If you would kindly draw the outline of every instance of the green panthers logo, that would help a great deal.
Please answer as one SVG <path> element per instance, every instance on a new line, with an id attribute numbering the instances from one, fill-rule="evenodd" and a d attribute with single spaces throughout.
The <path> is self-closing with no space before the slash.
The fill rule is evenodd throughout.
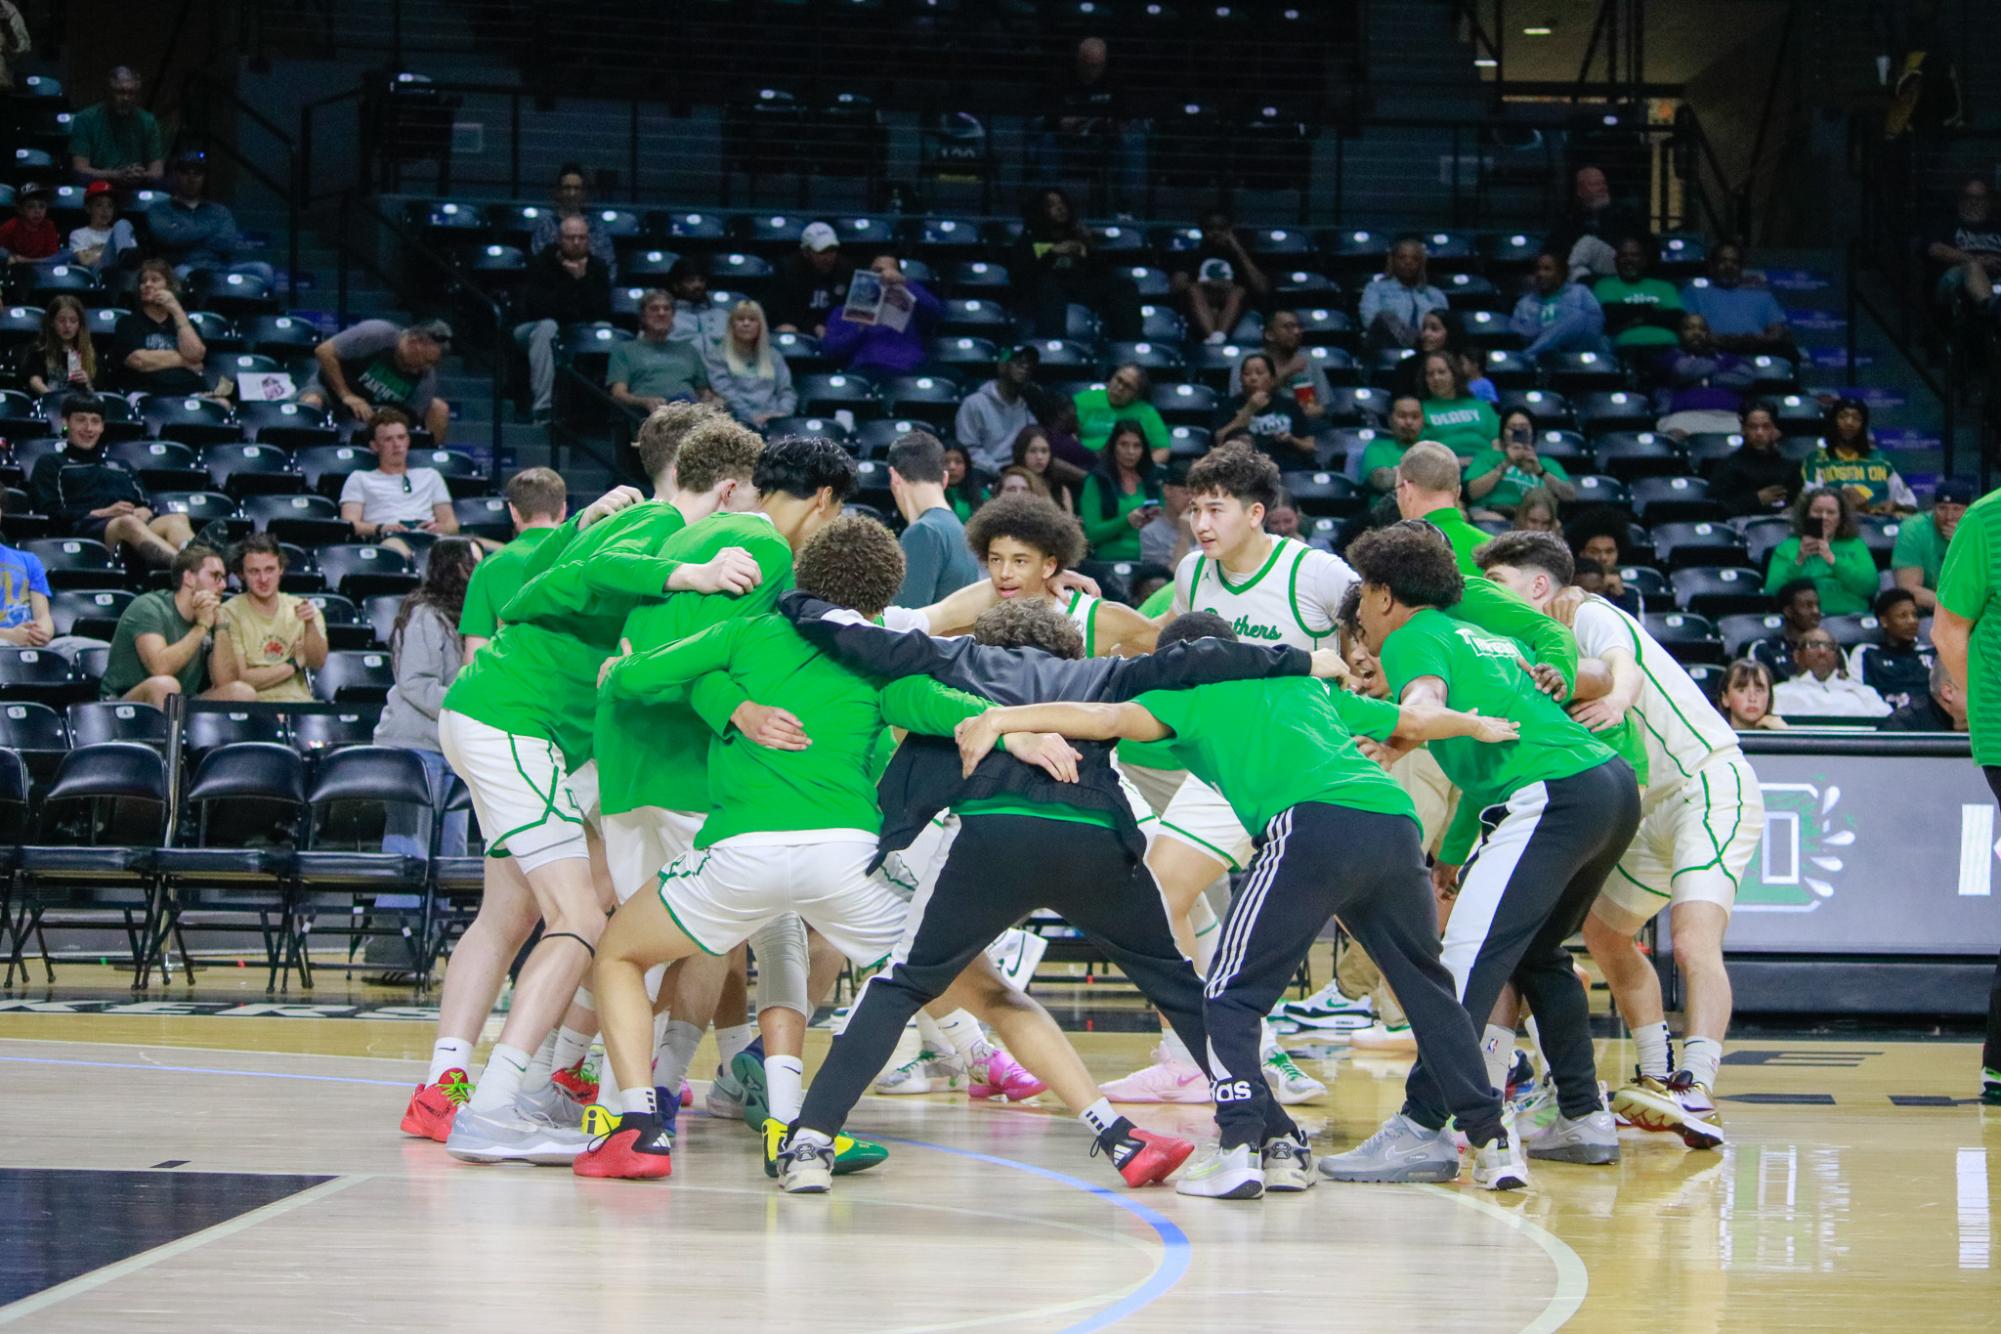
<path id="1" fill-rule="evenodd" d="M 1843 794 L 1838 786 L 1829 782 L 1762 783 L 1766 814 L 1762 845 L 1744 873 L 1736 907 L 1749 910 L 1811 912 L 1836 893 L 1839 877 L 1845 868 L 1842 851 L 1854 845 L 1856 836 L 1851 817 L 1837 810 Z"/>

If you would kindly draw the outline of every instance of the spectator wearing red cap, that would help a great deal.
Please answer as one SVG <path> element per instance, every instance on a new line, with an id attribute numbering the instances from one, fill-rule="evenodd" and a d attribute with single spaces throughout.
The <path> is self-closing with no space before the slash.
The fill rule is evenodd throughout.
<path id="1" fill-rule="evenodd" d="M 111 183 L 97 179 L 86 188 L 84 204 L 86 224 L 73 229 L 69 238 L 69 247 L 75 264 L 103 273 L 116 270 L 127 256 L 137 257 L 137 241 L 131 222 L 116 217 L 116 199 Z"/>

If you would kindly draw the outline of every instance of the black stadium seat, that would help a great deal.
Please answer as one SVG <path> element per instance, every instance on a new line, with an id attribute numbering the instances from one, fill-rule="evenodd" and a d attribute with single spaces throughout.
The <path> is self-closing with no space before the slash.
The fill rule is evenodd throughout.
<path id="1" fill-rule="evenodd" d="M 1671 578 L 1677 607 L 1714 619 L 1764 611 L 1772 601 L 1763 593 L 1763 574 L 1747 568 L 1706 566 L 1678 569 Z"/>
<path id="2" fill-rule="evenodd" d="M 340 518 L 336 502 L 323 495 L 305 494 L 266 494 L 247 496 L 243 503 L 241 513 L 259 528 L 286 542 L 309 548 L 341 543 L 352 537 L 352 526 Z"/>
<path id="3" fill-rule="evenodd" d="M 322 667 L 313 672 L 313 688 L 316 697 L 329 703 L 381 703 L 395 683 L 389 654 L 378 650 L 331 651 Z"/>
<path id="4" fill-rule="evenodd" d="M 75 635 L 109 641 L 115 632 L 116 622 L 137 595 L 129 591 L 116 588 L 77 588 L 53 589 L 49 602 L 52 621 L 56 635 Z"/>
<path id="5" fill-rule="evenodd" d="M 100 588 L 120 586 L 125 580 L 125 567 L 104 543 L 85 538 L 51 538 L 24 542 L 21 549 L 37 558 L 45 568 L 51 589 Z"/>
<path id="6" fill-rule="evenodd" d="M 221 746 L 250 742 L 268 742 L 283 743 L 286 739 L 286 725 L 279 714 L 266 710 L 210 701 L 196 701 L 189 704 L 183 731 L 183 743 L 186 750 L 197 755 Z"/>
<path id="7" fill-rule="evenodd" d="M 351 543 L 322 547 L 318 553 L 318 562 L 331 588 L 352 599 L 383 593 L 407 593 L 417 586 L 418 576 L 410 561 L 395 550 L 378 546 Z"/>
<path id="8" fill-rule="evenodd" d="M 1774 612 L 1740 613 L 1718 617 L 1717 630 L 1724 643 L 1728 656 L 1735 658 L 1744 656 L 1751 644 L 1757 640 L 1777 636 L 1783 633 L 1783 619 Z"/>
<path id="9" fill-rule="evenodd" d="M 110 741 L 129 741 L 163 746 L 168 740 L 169 726 L 166 714 L 150 704 L 124 701 L 88 701 L 69 705 L 65 719 L 74 746 L 92 745 Z"/>
<path id="10" fill-rule="evenodd" d="M 195 445 L 209 444 L 240 439 L 243 433 L 227 405 L 208 398 L 147 395 L 140 400 L 138 411 L 152 435 Z"/>

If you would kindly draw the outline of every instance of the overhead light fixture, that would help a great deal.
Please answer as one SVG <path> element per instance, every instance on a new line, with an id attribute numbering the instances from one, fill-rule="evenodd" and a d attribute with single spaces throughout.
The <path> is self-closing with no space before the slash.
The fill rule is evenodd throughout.
<path id="1" fill-rule="evenodd" d="M 1474 64 L 1476 68 L 1497 68 L 1499 64 L 1497 60 L 1487 57 L 1475 58 Z"/>
<path id="2" fill-rule="evenodd" d="M 1544 37 L 1553 35 L 1553 24 L 1542 24 L 1540 25 L 1527 26 L 1522 29 L 1523 36 Z"/>

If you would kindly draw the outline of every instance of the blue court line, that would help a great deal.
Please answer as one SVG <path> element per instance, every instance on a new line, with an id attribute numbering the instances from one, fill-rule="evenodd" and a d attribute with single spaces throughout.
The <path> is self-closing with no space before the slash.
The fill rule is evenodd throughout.
<path id="1" fill-rule="evenodd" d="M 1174 1221 L 1131 1197 L 1052 1169 L 975 1151 L 920 1140 L 872 1133 L 871 1137 L 885 1143 L 904 1144 L 1038 1176 L 1092 1196 L 1133 1215 L 1152 1229 L 1164 1246 L 1164 1255 L 1152 1274 L 1141 1286 L 1113 1305 L 1083 1321 L 1065 1328 L 1059 1334 L 1083 1334 L 1105 1328 L 1157 1301 L 1181 1281 L 1190 1266 L 1190 1240 Z"/>
<path id="2" fill-rule="evenodd" d="M 1058 1334 L 1085 1334 L 1105 1328 L 1150 1305 L 1177 1285 L 1190 1267 L 1190 1241 L 1175 1222 L 1133 1198 L 1060 1171 L 976 1151 L 902 1137 L 875 1135 L 876 1140 L 921 1148 L 1037 1176 L 1092 1196 L 1129 1213 L 1151 1228 L 1163 1245 L 1165 1253 L 1152 1274 L 1137 1289 L 1104 1310 L 1063 1330 Z M 408 1080 L 384 1080 L 356 1077 L 204 1067 L 32 1057 L 0 1056 L 0 1062 L 135 1071 L 151 1071 L 408 1088 Z"/>

